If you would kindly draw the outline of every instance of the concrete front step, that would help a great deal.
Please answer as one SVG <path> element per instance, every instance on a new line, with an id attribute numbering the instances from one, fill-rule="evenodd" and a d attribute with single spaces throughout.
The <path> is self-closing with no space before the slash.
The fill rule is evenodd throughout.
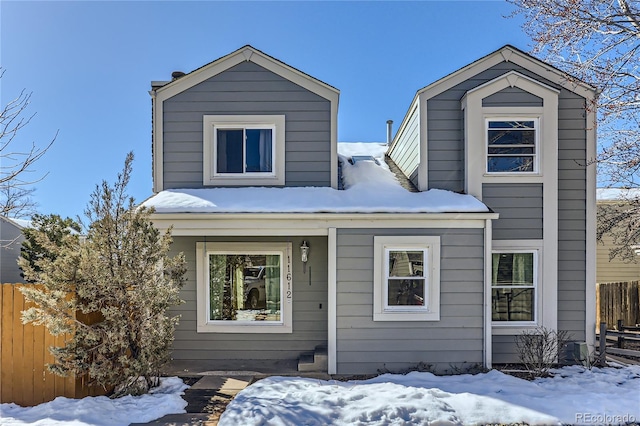
<path id="1" fill-rule="evenodd" d="M 298 363 L 298 372 L 326 372 L 328 369 L 328 353 L 326 347 L 316 347 L 315 351 L 311 353 L 307 353 L 300 356 Z"/>

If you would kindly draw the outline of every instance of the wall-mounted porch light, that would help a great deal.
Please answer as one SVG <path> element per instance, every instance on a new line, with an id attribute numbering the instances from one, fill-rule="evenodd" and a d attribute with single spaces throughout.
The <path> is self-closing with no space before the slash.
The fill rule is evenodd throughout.
<path id="1" fill-rule="evenodd" d="M 310 248 L 307 242 L 308 241 L 303 241 L 301 246 L 300 247 L 301 256 L 301 260 L 304 264 L 305 263 L 308 261 L 308 257 Z"/>

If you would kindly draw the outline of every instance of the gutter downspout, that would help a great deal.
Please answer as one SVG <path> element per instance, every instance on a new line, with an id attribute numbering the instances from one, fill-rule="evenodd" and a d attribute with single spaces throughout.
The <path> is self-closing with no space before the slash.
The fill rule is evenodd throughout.
<path id="1" fill-rule="evenodd" d="M 492 369 L 492 326 L 491 293 L 491 282 L 492 276 L 491 272 L 492 264 L 492 223 L 491 219 L 485 219 L 484 245 L 485 249 L 484 260 L 484 332 L 483 347 L 484 353 L 483 355 L 484 367 L 488 369 Z"/>
<path id="2" fill-rule="evenodd" d="M 337 374 L 337 268 L 337 228 L 330 227 L 328 231 L 328 308 L 327 312 L 328 318 L 328 340 L 327 344 L 328 354 L 328 374 Z"/>

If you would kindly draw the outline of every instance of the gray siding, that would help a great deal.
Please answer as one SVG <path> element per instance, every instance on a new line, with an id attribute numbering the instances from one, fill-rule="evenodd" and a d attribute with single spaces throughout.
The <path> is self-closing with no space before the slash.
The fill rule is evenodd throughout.
<path id="1" fill-rule="evenodd" d="M 417 172 L 420 160 L 420 139 L 419 108 L 415 108 L 407 119 L 407 124 L 396 137 L 398 141 L 389 153 L 391 158 L 405 175 L 412 180 L 413 184 L 418 188 Z"/>
<path id="2" fill-rule="evenodd" d="M 461 100 L 467 91 L 513 70 L 531 77 L 535 77 L 532 73 L 512 63 L 504 62 L 476 75 L 427 101 L 428 126 L 428 181 L 429 188 L 437 188 L 458 191 L 464 191 L 464 113 L 461 109 Z M 539 106 L 540 99 L 517 88 L 515 89 L 505 89 L 485 99 L 492 106 Z M 553 87 L 557 86 L 545 80 L 543 83 Z"/>
<path id="3" fill-rule="evenodd" d="M 176 330 L 172 356 L 177 361 L 207 361 L 212 363 L 229 360 L 288 360 L 297 359 L 302 352 L 311 351 L 318 345 L 327 345 L 327 239 L 323 237 L 305 238 L 313 249 L 305 272 L 299 257 L 294 254 L 302 242 L 302 238 L 239 238 L 207 237 L 207 241 L 258 242 L 291 241 L 293 246 L 293 334 L 227 333 L 196 333 L 196 272 L 195 249 L 197 241 L 204 241 L 204 237 L 174 237 L 172 254 L 183 251 L 188 263 L 187 281 L 181 292 L 181 297 L 186 303 L 173 309 L 171 313 L 181 315 L 181 320 Z"/>
<path id="4" fill-rule="evenodd" d="M 559 97 L 559 119 L 558 123 L 559 143 L 558 159 L 559 163 L 557 207 L 558 209 L 558 328 L 568 332 L 572 340 L 582 341 L 586 339 L 585 331 L 586 317 L 586 168 L 586 131 L 587 125 L 585 116 L 584 99 L 562 88 Z M 516 229 L 508 230 L 501 224 L 504 218 L 514 222 L 520 216 L 523 224 L 532 223 L 528 213 L 523 212 L 519 213 L 512 206 L 506 209 L 496 204 L 495 210 L 502 215 L 494 224 L 494 239 L 523 238 L 542 238 L 530 235 L 529 231 Z M 493 358 L 496 363 L 517 361 L 512 336 L 493 336 Z M 525 194 L 520 185 L 512 184 L 512 190 L 504 190 L 513 194 Z M 493 195 L 498 188 L 490 188 L 485 184 L 483 190 L 489 189 L 488 194 Z M 486 198 L 485 202 L 490 203 Z"/>
<path id="5" fill-rule="evenodd" d="M 543 239 L 543 205 L 542 184 L 484 184 L 483 186 L 483 202 L 494 211 L 500 213 L 500 218 L 492 223 L 494 240 L 527 239 Z"/>
<path id="6" fill-rule="evenodd" d="M 456 366 L 461 368 L 477 366 L 483 359 L 483 229 L 451 229 L 395 230 L 354 229 L 337 231 L 337 373 L 342 374 L 370 374 L 382 370 L 399 371 L 424 362 L 441 372 Z M 441 235 L 441 254 L 440 321 L 408 322 L 373 322 L 373 273 L 374 239 L 375 235 Z"/>
<path id="7" fill-rule="evenodd" d="M 575 340 L 585 341 L 586 291 L 586 178 L 586 129 L 589 124 L 585 117 L 585 100 L 577 95 L 562 89 L 559 98 L 559 148 L 558 217 L 559 221 L 558 262 L 559 275 L 558 280 L 558 328 L 570 333 Z"/>
<path id="8" fill-rule="evenodd" d="M 493 364 L 519 363 L 519 359 L 517 353 L 517 349 L 515 343 L 515 336 L 509 335 L 494 335 L 492 338 L 492 360 Z"/>
<path id="9" fill-rule="evenodd" d="M 285 185 L 290 186 L 331 186 L 331 158 L 330 154 L 331 110 L 329 101 L 251 62 L 243 62 L 169 99 L 164 102 L 164 152 L 164 189 L 203 187 L 203 115 L 285 114 L 286 139 Z"/>
<path id="10" fill-rule="evenodd" d="M 586 226 L 586 126 L 584 99 L 514 64 L 503 62 L 428 100 L 428 129 L 429 187 L 460 191 L 464 189 L 464 113 L 460 107 L 460 101 L 466 92 L 511 70 L 517 71 L 560 90 L 558 131 L 559 141 L 559 191 L 557 205 L 559 217 L 558 254 L 558 325 L 561 330 L 566 330 L 577 340 L 585 340 Z M 483 189 L 483 201 L 499 214 L 501 218 L 493 223 L 493 239 L 542 239 L 542 187 L 538 185 L 524 185 L 515 183 L 510 185 L 484 184 Z M 507 88 L 483 100 L 483 106 L 541 106 L 541 99 L 516 88 Z M 515 350 L 510 336 L 498 337 L 494 338 L 493 356 L 495 362 L 513 362 Z"/>
<path id="11" fill-rule="evenodd" d="M 24 278 L 21 277 L 21 272 L 17 264 L 17 261 L 20 255 L 20 248 L 24 237 L 20 228 L 16 227 L 13 223 L 9 223 L 0 217 L 0 284 L 7 283 L 25 283 Z"/>
<path id="12" fill-rule="evenodd" d="M 508 87 L 487 97 L 482 100 L 482 107 L 543 107 L 543 102 L 542 98 L 527 92 L 517 87 Z"/>

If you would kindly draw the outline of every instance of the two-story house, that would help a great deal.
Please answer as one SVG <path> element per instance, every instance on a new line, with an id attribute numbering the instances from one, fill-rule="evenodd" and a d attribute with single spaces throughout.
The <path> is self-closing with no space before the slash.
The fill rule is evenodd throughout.
<path id="1" fill-rule="evenodd" d="M 570 332 L 574 340 L 593 343 L 595 292 L 595 170 L 585 165 L 595 154 L 594 114 L 587 109 L 596 91 L 509 45 L 418 91 L 391 144 L 337 144 L 338 90 L 248 45 L 186 75 L 176 74 L 172 81 L 152 82 L 154 195 L 143 204 L 156 208 L 152 221 L 161 229 L 172 227 L 175 252 L 185 252 L 189 273 L 181 296 L 186 302 L 174 311 L 182 315 L 173 346 L 173 362 L 215 369 L 233 359 L 244 366 L 252 360 L 285 361 L 326 346 L 327 373 L 352 374 L 409 368 L 423 362 L 437 370 L 516 361 L 514 335 L 540 325 Z"/>

